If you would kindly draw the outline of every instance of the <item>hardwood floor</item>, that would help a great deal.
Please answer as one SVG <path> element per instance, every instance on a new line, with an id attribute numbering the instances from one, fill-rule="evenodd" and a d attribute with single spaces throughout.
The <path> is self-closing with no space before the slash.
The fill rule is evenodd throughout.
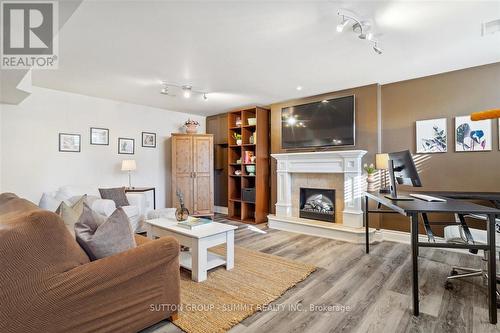
<path id="1" fill-rule="evenodd" d="M 364 246 L 333 240 L 269 229 L 264 226 L 259 226 L 266 234 L 243 228 L 236 230 L 235 245 L 304 262 L 314 264 L 319 268 L 310 276 L 272 304 L 285 306 L 278 311 L 258 312 L 232 328 L 231 332 L 405 332 L 499 332 L 500 325 L 489 325 L 486 301 L 487 292 L 480 278 L 455 281 L 453 290 L 445 290 L 444 283 L 452 265 L 479 267 L 482 258 L 460 253 L 433 249 L 421 249 L 419 262 L 420 292 L 420 317 L 414 317 L 411 312 L 411 266 L 409 245 L 390 242 L 375 243 L 369 256 L 364 253 Z M 150 333 L 182 332 L 176 326 L 168 322 L 163 322 L 144 331 Z"/>

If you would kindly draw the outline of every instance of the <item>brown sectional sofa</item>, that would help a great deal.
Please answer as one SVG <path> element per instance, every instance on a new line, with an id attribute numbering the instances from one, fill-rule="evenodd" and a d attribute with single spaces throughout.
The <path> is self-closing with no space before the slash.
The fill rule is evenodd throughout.
<path id="1" fill-rule="evenodd" d="M 175 239 L 167 237 L 151 241 L 137 235 L 137 247 L 126 252 L 91 262 L 57 215 L 40 209 L 34 204 L 11 193 L 0 194 L 0 333 L 57 332 L 135 332 L 175 315 L 174 308 L 157 304 L 180 304 L 179 245 Z"/>

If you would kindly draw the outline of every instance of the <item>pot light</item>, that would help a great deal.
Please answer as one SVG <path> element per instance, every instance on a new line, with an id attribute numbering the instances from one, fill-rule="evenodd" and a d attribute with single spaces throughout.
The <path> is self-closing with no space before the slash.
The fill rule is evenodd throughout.
<path id="1" fill-rule="evenodd" d="M 193 88 L 189 85 L 186 85 L 182 86 L 183 93 L 183 97 L 186 98 L 190 98 L 191 96 L 191 90 Z"/>
<path id="2" fill-rule="evenodd" d="M 296 89 L 298 91 L 300 91 L 304 88 L 301 86 L 297 86 Z"/>
<path id="3" fill-rule="evenodd" d="M 345 18 L 346 17 L 342 16 L 343 18 L 342 22 L 337 25 L 336 30 L 338 32 L 342 32 L 347 24 L 348 24 L 349 20 L 345 19 Z"/>
<path id="4" fill-rule="evenodd" d="M 208 98 L 206 93 L 203 93 L 203 100 L 206 101 L 208 100 Z"/>
<path id="5" fill-rule="evenodd" d="M 382 54 L 383 50 L 379 47 L 377 42 L 375 42 L 373 48 L 374 51 L 378 54 Z"/>

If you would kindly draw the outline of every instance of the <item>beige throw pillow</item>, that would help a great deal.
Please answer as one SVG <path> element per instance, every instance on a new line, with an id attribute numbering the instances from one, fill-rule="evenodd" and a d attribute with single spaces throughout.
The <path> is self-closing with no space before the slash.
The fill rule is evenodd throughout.
<path id="1" fill-rule="evenodd" d="M 65 224 L 73 236 L 75 235 L 74 226 L 80 217 L 83 212 L 84 203 L 86 203 L 87 196 L 85 195 L 80 197 L 71 207 L 63 201 L 59 206 L 55 212 L 57 214 L 62 218 Z"/>
<path id="2" fill-rule="evenodd" d="M 136 246 L 134 235 L 127 216 L 121 208 L 117 208 L 113 214 L 108 218 L 102 216 L 91 210 L 87 204 L 84 204 L 83 212 L 75 226 L 76 239 L 87 254 L 91 260 L 96 260 L 135 248 Z"/>

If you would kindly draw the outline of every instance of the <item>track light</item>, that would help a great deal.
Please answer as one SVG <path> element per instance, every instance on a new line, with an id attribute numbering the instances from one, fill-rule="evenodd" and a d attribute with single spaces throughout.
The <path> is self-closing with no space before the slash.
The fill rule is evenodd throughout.
<path id="1" fill-rule="evenodd" d="M 193 94 L 197 94 L 202 96 L 203 100 L 208 100 L 208 95 L 207 97 L 208 92 L 205 91 L 195 90 L 191 84 L 184 84 L 182 85 L 174 83 L 169 83 L 166 81 L 162 81 L 162 86 L 160 92 L 161 94 L 168 95 L 168 96 L 175 97 L 177 91 L 177 94 L 182 93 L 183 98 L 189 99 Z M 169 90 L 170 88 L 173 89 L 173 94 Z"/>
<path id="2" fill-rule="evenodd" d="M 377 42 L 375 42 L 373 48 L 374 51 L 378 54 L 382 54 L 383 50 L 379 47 Z"/>
<path id="3" fill-rule="evenodd" d="M 338 24 L 336 28 L 337 32 L 342 32 L 345 27 L 348 23 L 348 21 L 343 15 L 342 17 L 342 22 Z"/>

